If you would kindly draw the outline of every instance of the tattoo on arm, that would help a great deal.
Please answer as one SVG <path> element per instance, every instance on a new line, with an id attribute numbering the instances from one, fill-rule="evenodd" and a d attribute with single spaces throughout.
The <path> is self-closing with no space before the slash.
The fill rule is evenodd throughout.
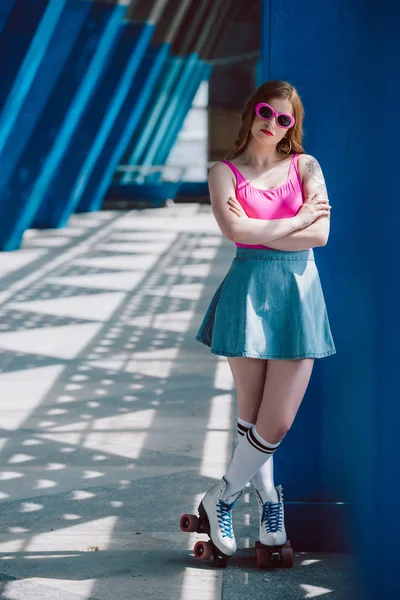
<path id="1" fill-rule="evenodd" d="M 309 172 L 312 173 L 312 179 L 316 182 L 316 186 L 319 192 L 320 192 L 327 197 L 327 190 L 321 167 L 318 162 L 315 158 L 311 158 L 306 164 Z"/>

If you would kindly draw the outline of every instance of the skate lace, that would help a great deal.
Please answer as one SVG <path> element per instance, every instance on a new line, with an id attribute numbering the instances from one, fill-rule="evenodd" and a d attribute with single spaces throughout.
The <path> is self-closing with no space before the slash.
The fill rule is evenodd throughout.
<path id="1" fill-rule="evenodd" d="M 225 503 L 220 499 L 217 506 L 217 518 L 219 525 L 223 537 L 228 537 L 231 539 L 233 538 L 232 521 L 232 509 L 236 502 L 236 501 L 230 504 Z"/>
<path id="2" fill-rule="evenodd" d="M 261 521 L 262 524 L 265 520 L 265 528 L 268 533 L 273 533 L 279 531 L 281 531 L 283 518 L 282 513 L 282 503 L 272 503 L 268 502 L 263 505 L 263 511 Z"/>

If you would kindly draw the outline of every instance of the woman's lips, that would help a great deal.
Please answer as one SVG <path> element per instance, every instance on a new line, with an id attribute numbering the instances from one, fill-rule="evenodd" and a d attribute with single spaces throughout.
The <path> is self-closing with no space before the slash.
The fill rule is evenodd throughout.
<path id="1" fill-rule="evenodd" d="M 273 136 L 273 133 L 267 130 L 262 130 L 262 131 L 265 135 L 272 136 Z"/>

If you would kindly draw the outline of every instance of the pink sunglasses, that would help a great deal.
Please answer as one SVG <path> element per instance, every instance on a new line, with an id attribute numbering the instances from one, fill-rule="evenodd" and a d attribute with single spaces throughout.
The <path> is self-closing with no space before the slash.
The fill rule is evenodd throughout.
<path id="1" fill-rule="evenodd" d="M 295 120 L 293 116 L 289 114 L 285 113 L 277 113 L 269 104 L 265 103 L 260 103 L 255 106 L 255 112 L 260 119 L 265 120 L 270 120 L 275 115 L 277 125 L 282 128 L 287 129 L 291 128 L 295 124 Z"/>

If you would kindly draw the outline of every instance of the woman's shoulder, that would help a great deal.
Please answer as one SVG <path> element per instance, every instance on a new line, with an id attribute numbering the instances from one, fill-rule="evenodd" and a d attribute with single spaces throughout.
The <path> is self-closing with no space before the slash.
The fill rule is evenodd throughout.
<path id="1" fill-rule="evenodd" d="M 232 182 L 234 179 L 232 170 L 227 163 L 220 161 L 216 161 L 209 170 L 208 175 L 208 180 L 211 181 L 221 180 L 221 179 L 226 181 L 228 177 Z M 232 164 L 234 163 L 229 163 Z"/>
<path id="2" fill-rule="evenodd" d="M 298 161 L 299 165 L 302 164 L 306 165 L 305 164 L 310 161 L 315 161 L 316 159 L 315 157 L 309 154 L 303 153 L 299 153 L 298 156 Z"/>
<path id="3" fill-rule="evenodd" d="M 310 166 L 314 164 L 319 166 L 319 163 L 316 157 L 312 155 L 304 153 L 299 153 L 298 156 L 298 164 L 306 165 L 309 164 Z"/>
<path id="4" fill-rule="evenodd" d="M 320 168 L 318 161 L 314 156 L 309 154 L 303 153 L 298 153 L 298 169 L 302 180 L 307 171 L 312 171 Z"/>
<path id="5" fill-rule="evenodd" d="M 236 172 L 237 167 L 234 163 L 228 160 L 223 159 L 223 160 L 215 162 L 209 170 L 209 176 L 213 177 L 216 176 L 221 176 L 219 175 L 225 176 L 230 173 L 232 177 L 232 171 Z"/>
<path id="6" fill-rule="evenodd" d="M 232 166 L 237 168 L 241 166 L 242 165 L 238 163 L 236 158 L 232 160 L 226 159 L 222 159 L 219 161 L 215 162 L 212 168 L 214 168 L 218 167 L 218 169 L 223 169 L 223 170 Z"/>
<path id="7" fill-rule="evenodd" d="M 227 166 L 226 162 L 230 162 L 228 161 L 225 162 L 225 159 L 221 159 L 223 160 L 217 161 L 213 164 L 209 170 L 209 172 L 214 171 L 214 172 L 217 171 L 224 170 L 228 167 Z"/>

